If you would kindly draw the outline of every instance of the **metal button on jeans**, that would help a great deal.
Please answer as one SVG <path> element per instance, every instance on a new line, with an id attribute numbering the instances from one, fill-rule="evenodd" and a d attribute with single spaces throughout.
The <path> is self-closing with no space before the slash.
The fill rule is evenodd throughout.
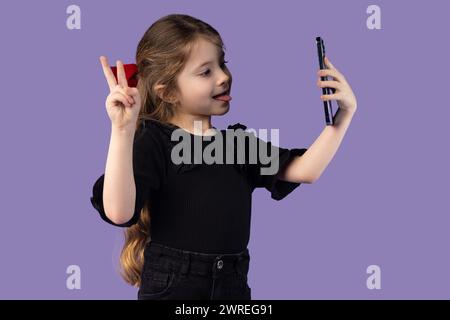
<path id="1" fill-rule="evenodd" d="M 217 263 L 217 267 L 218 269 L 222 269 L 223 265 L 223 261 L 221 260 L 220 259 Z"/>

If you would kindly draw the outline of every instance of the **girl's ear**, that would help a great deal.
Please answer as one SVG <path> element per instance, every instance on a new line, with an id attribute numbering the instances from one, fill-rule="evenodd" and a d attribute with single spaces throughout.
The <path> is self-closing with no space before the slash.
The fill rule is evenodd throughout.
<path id="1" fill-rule="evenodd" d="M 167 101 L 167 94 L 165 89 L 166 87 L 165 85 L 157 84 L 154 86 L 154 90 L 157 95 L 161 100 L 166 101 Z"/>
<path id="2" fill-rule="evenodd" d="M 160 99 L 166 102 L 173 104 L 175 104 L 177 100 L 176 101 L 176 97 L 171 96 L 173 95 L 168 95 L 167 90 L 165 90 L 166 86 L 167 85 L 157 84 L 154 86 L 154 90 Z"/>
<path id="3" fill-rule="evenodd" d="M 156 84 L 154 87 L 154 91 L 158 96 L 161 100 L 162 98 L 163 90 L 165 86 L 164 85 Z"/>

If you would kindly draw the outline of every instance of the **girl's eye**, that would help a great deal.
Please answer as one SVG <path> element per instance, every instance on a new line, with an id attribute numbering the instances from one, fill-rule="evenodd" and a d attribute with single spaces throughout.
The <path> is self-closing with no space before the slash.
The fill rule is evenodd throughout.
<path id="1" fill-rule="evenodd" d="M 207 70 L 199 75 L 204 76 L 205 76 L 210 73 L 208 72 L 211 70 L 207 69 Z"/>
<path id="2" fill-rule="evenodd" d="M 207 76 L 209 74 L 210 70 L 208 68 L 207 70 L 199 75 L 203 76 Z M 228 61 L 224 61 L 221 65 L 221 67 L 224 67 L 226 63 L 230 62 Z"/>

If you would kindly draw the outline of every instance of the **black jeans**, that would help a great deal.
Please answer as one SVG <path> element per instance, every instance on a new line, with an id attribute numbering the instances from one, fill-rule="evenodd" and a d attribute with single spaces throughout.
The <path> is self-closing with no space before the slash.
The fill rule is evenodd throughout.
<path id="1" fill-rule="evenodd" d="M 171 300 L 186 299 L 219 300 L 223 299 L 236 300 L 251 300 L 251 289 L 247 284 L 250 257 L 247 247 L 243 252 L 228 254 L 208 254 L 183 250 L 162 245 L 152 241 L 147 244 L 144 253 L 144 264 L 141 274 L 141 285 L 138 292 L 138 300 Z"/>

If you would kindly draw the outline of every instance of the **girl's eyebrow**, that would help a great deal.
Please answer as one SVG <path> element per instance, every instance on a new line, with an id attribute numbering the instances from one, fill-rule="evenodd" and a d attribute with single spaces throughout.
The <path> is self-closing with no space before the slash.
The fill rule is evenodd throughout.
<path id="1" fill-rule="evenodd" d="M 213 63 L 213 61 L 209 61 L 205 62 L 200 65 L 195 69 L 197 69 L 206 65 Z"/>
<path id="2" fill-rule="evenodd" d="M 206 65 L 213 63 L 215 61 L 209 61 L 205 62 L 195 68 L 196 69 L 198 69 Z M 225 52 L 224 54 L 223 50 L 220 56 L 220 60 L 224 58 Z"/>

